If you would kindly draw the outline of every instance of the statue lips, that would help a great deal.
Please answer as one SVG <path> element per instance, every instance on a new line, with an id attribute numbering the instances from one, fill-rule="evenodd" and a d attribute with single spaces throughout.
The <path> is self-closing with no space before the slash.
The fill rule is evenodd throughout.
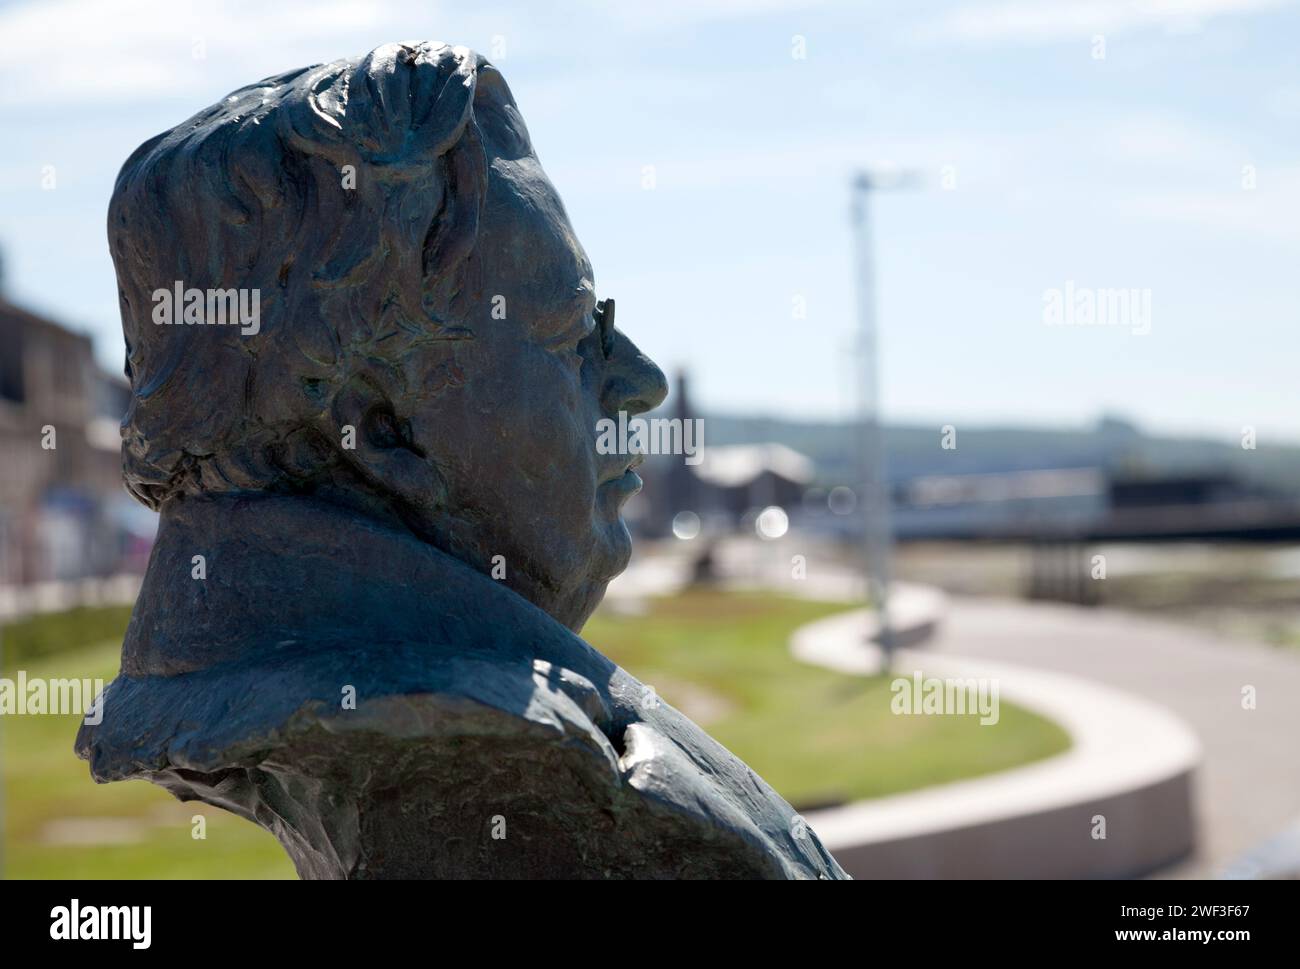
<path id="1" fill-rule="evenodd" d="M 641 490 L 643 483 L 641 477 L 633 470 L 644 461 L 644 455 L 639 454 L 633 456 L 631 460 L 626 463 L 620 463 L 609 476 L 602 479 L 599 486 L 601 493 L 609 492 L 616 495 L 616 507 L 620 506 Z"/>

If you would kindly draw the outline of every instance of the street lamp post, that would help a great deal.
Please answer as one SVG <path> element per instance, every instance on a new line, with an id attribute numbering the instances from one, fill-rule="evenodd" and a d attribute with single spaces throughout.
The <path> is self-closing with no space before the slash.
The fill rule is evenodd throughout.
<path id="1" fill-rule="evenodd" d="M 892 537 L 890 498 L 880 408 L 878 345 L 876 307 L 876 284 L 872 254 L 870 220 L 871 192 L 911 187 L 917 180 L 910 172 L 888 176 L 864 171 L 858 173 L 852 182 L 852 214 L 855 238 L 861 370 L 859 388 L 859 405 L 863 427 L 861 445 L 862 480 L 863 484 L 864 556 L 869 600 L 874 605 L 878 621 L 877 641 L 883 653 L 883 669 L 890 669 L 896 643 L 891 619 L 890 601 Z"/>

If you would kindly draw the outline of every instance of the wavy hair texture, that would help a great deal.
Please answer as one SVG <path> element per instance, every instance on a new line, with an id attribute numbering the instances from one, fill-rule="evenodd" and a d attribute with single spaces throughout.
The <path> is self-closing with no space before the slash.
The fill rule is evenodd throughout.
<path id="1" fill-rule="evenodd" d="M 121 169 L 109 208 L 108 235 L 117 275 L 132 398 L 122 426 L 124 475 L 129 491 L 151 509 L 177 494 L 295 487 L 332 462 L 337 432 L 329 415 L 335 392 L 356 376 L 373 378 L 397 400 L 464 379 L 455 359 L 457 342 L 473 335 L 465 324 L 469 294 L 463 268 L 474 246 L 487 179 L 487 162 L 474 112 L 476 90 L 489 72 L 494 89 L 509 91 L 486 59 L 466 49 L 426 43 L 385 45 L 365 56 L 293 71 L 245 87 L 138 148 Z M 152 321 L 152 293 L 181 280 L 188 287 L 260 289 L 261 331 L 248 337 L 232 326 L 159 326 Z M 355 188 L 343 187 L 348 165 L 355 174 Z"/>

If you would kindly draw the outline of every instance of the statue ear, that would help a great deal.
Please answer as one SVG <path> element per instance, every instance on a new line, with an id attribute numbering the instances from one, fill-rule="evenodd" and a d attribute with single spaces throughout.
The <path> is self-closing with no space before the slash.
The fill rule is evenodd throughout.
<path id="1" fill-rule="evenodd" d="M 394 496 L 410 507 L 424 511 L 432 511 L 444 501 L 445 485 L 432 459 L 413 443 L 409 423 L 398 414 L 387 394 L 371 380 L 362 376 L 353 376 L 335 395 L 332 411 L 339 433 L 339 451 L 344 462 L 381 493 Z"/>

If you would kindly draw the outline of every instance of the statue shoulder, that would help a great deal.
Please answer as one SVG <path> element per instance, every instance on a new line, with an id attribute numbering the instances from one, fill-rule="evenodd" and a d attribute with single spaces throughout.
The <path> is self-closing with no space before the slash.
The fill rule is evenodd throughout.
<path id="1" fill-rule="evenodd" d="M 634 705 L 645 688 L 584 644 L 566 654 L 581 671 L 556 660 L 474 651 L 432 651 L 426 643 L 370 643 L 343 648 L 338 643 L 170 676 L 119 677 L 106 688 L 101 722 L 83 724 L 76 747 L 99 781 L 146 776 L 184 800 L 203 799 L 253 820 L 273 816 L 295 835 L 282 840 L 304 877 L 477 877 L 836 877 L 842 874 L 809 831 L 800 842 L 797 815 L 747 767 L 666 703 L 649 711 Z M 384 823 L 418 816 L 422 824 Z"/>

